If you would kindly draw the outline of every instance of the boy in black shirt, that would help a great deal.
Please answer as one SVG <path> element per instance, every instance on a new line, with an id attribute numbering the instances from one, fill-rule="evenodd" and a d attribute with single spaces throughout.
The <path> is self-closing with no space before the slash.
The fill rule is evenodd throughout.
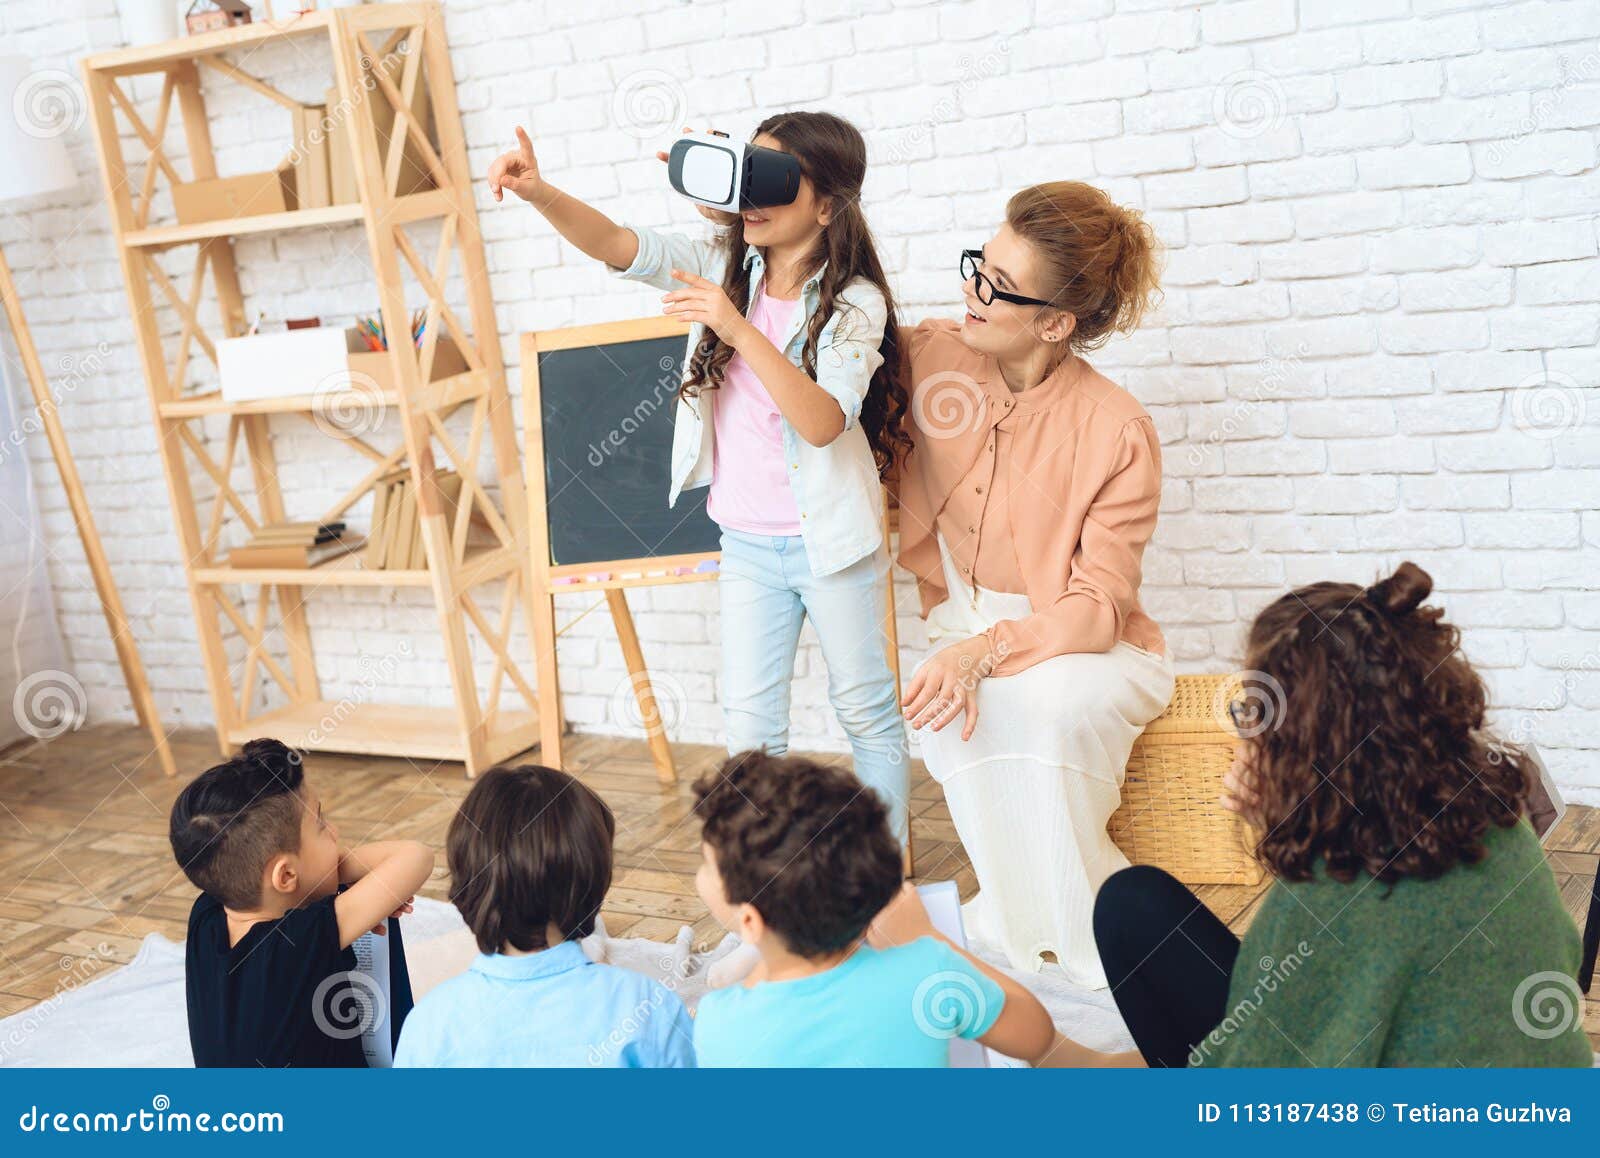
<path id="1" fill-rule="evenodd" d="M 336 829 L 323 817 L 319 797 L 304 778 L 300 757 L 278 741 L 262 739 L 247 743 L 240 755 L 203 773 L 180 793 L 170 816 L 170 840 L 179 865 L 201 892 L 190 913 L 186 951 L 186 991 L 190 1040 L 196 1066 L 365 1066 L 359 1031 L 349 1027 L 350 1007 L 385 999 L 362 990 L 352 943 L 366 931 L 384 932 L 389 917 L 410 911 L 413 894 L 430 877 L 434 850 L 413 841 L 390 841 L 343 849 Z"/>

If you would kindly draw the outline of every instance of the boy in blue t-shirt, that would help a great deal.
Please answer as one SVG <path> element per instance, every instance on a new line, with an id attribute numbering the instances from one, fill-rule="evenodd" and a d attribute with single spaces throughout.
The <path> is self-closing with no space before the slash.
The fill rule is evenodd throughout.
<path id="1" fill-rule="evenodd" d="M 748 752 L 734 757 L 693 786 L 703 824 L 698 893 L 721 923 L 759 951 L 761 961 L 743 983 L 708 993 L 699 1004 L 694 1028 L 697 1058 L 703 1067 L 945 1067 L 952 1037 L 974 1038 L 1008 1055 L 1033 1061 L 1048 1054 L 1056 1035 L 1047 1011 L 1027 989 L 953 945 L 934 930 L 910 885 L 903 886 L 900 846 L 890 832 L 885 805 L 850 772 L 805 760 Z"/>

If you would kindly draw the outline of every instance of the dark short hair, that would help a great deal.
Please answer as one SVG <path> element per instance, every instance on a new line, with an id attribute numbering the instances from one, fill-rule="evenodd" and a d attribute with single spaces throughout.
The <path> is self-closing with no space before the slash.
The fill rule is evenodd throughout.
<path id="1" fill-rule="evenodd" d="M 612 878 L 615 821 L 611 810 L 594 791 L 563 771 L 537 765 L 489 769 L 476 783 L 451 822 L 447 837 L 447 858 L 451 876 L 449 896 L 485 953 L 501 952 L 507 947 L 530 952 L 548 947 L 547 926 L 554 925 L 568 941 L 590 936 Z"/>
<path id="2" fill-rule="evenodd" d="M 169 838 L 177 863 L 193 884 L 231 909 L 249 909 L 261 903 L 263 873 L 273 856 L 299 851 L 303 808 L 301 793 L 304 776 L 300 755 L 275 739 L 259 739 L 248 742 L 237 756 L 203 772 L 178 795 L 169 818 Z"/>
<path id="3" fill-rule="evenodd" d="M 843 949 L 856 941 L 900 888 L 903 878 L 902 849 L 889 828 L 887 806 L 850 771 L 798 757 L 775 757 L 757 750 L 730 757 L 718 770 L 702 776 L 693 787 L 703 824 L 702 839 L 713 851 L 729 904 L 751 903 L 791 952 L 813 959 Z"/>

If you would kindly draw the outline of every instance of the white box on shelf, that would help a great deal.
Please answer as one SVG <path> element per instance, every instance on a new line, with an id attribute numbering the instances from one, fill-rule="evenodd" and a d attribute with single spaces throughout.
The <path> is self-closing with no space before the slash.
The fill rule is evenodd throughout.
<path id="1" fill-rule="evenodd" d="M 316 394 L 320 390 L 350 388 L 350 348 L 346 330 L 341 327 L 312 327 L 301 329 L 268 332 L 225 339 L 216 344 L 221 393 L 225 400 L 233 402 Z"/>
<path id="2" fill-rule="evenodd" d="M 268 332 L 221 340 L 216 344 L 222 398 L 229 403 L 323 394 L 334 391 L 352 391 L 359 395 L 381 394 L 386 398 L 397 388 L 392 356 L 386 351 L 371 351 L 355 327 L 318 327 Z M 465 372 L 467 365 L 450 335 L 437 337 L 430 378 L 435 381 Z"/>

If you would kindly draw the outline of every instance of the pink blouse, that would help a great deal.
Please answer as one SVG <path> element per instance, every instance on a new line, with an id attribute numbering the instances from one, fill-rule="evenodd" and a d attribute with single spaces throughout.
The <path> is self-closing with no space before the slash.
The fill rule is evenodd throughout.
<path id="1" fill-rule="evenodd" d="M 916 328 L 909 341 L 910 430 L 916 446 L 906 462 L 900 490 L 900 562 L 917 577 L 923 615 L 954 594 L 945 588 L 938 544 L 940 535 L 966 583 L 1029 596 L 1032 616 L 996 623 L 987 634 L 996 657 L 995 676 L 1013 674 L 1059 654 L 1108 651 L 1120 640 L 1159 654 L 1165 650 L 1160 629 L 1139 604 L 1142 555 L 1155 527 L 1161 489 L 1160 445 L 1151 420 L 1137 400 L 1080 359 L 1071 359 L 1038 386 L 1012 394 L 992 358 L 971 351 L 960 339 L 954 321 L 928 321 Z"/>
<path id="2" fill-rule="evenodd" d="M 786 469 L 781 411 L 743 356 L 736 353 L 726 366 L 724 380 L 719 389 L 711 392 L 715 433 L 713 475 L 707 502 L 707 514 L 720 526 L 758 536 L 800 536 L 800 513 Z M 784 349 L 799 301 L 771 298 L 758 286 L 748 319 L 780 350 Z"/>

